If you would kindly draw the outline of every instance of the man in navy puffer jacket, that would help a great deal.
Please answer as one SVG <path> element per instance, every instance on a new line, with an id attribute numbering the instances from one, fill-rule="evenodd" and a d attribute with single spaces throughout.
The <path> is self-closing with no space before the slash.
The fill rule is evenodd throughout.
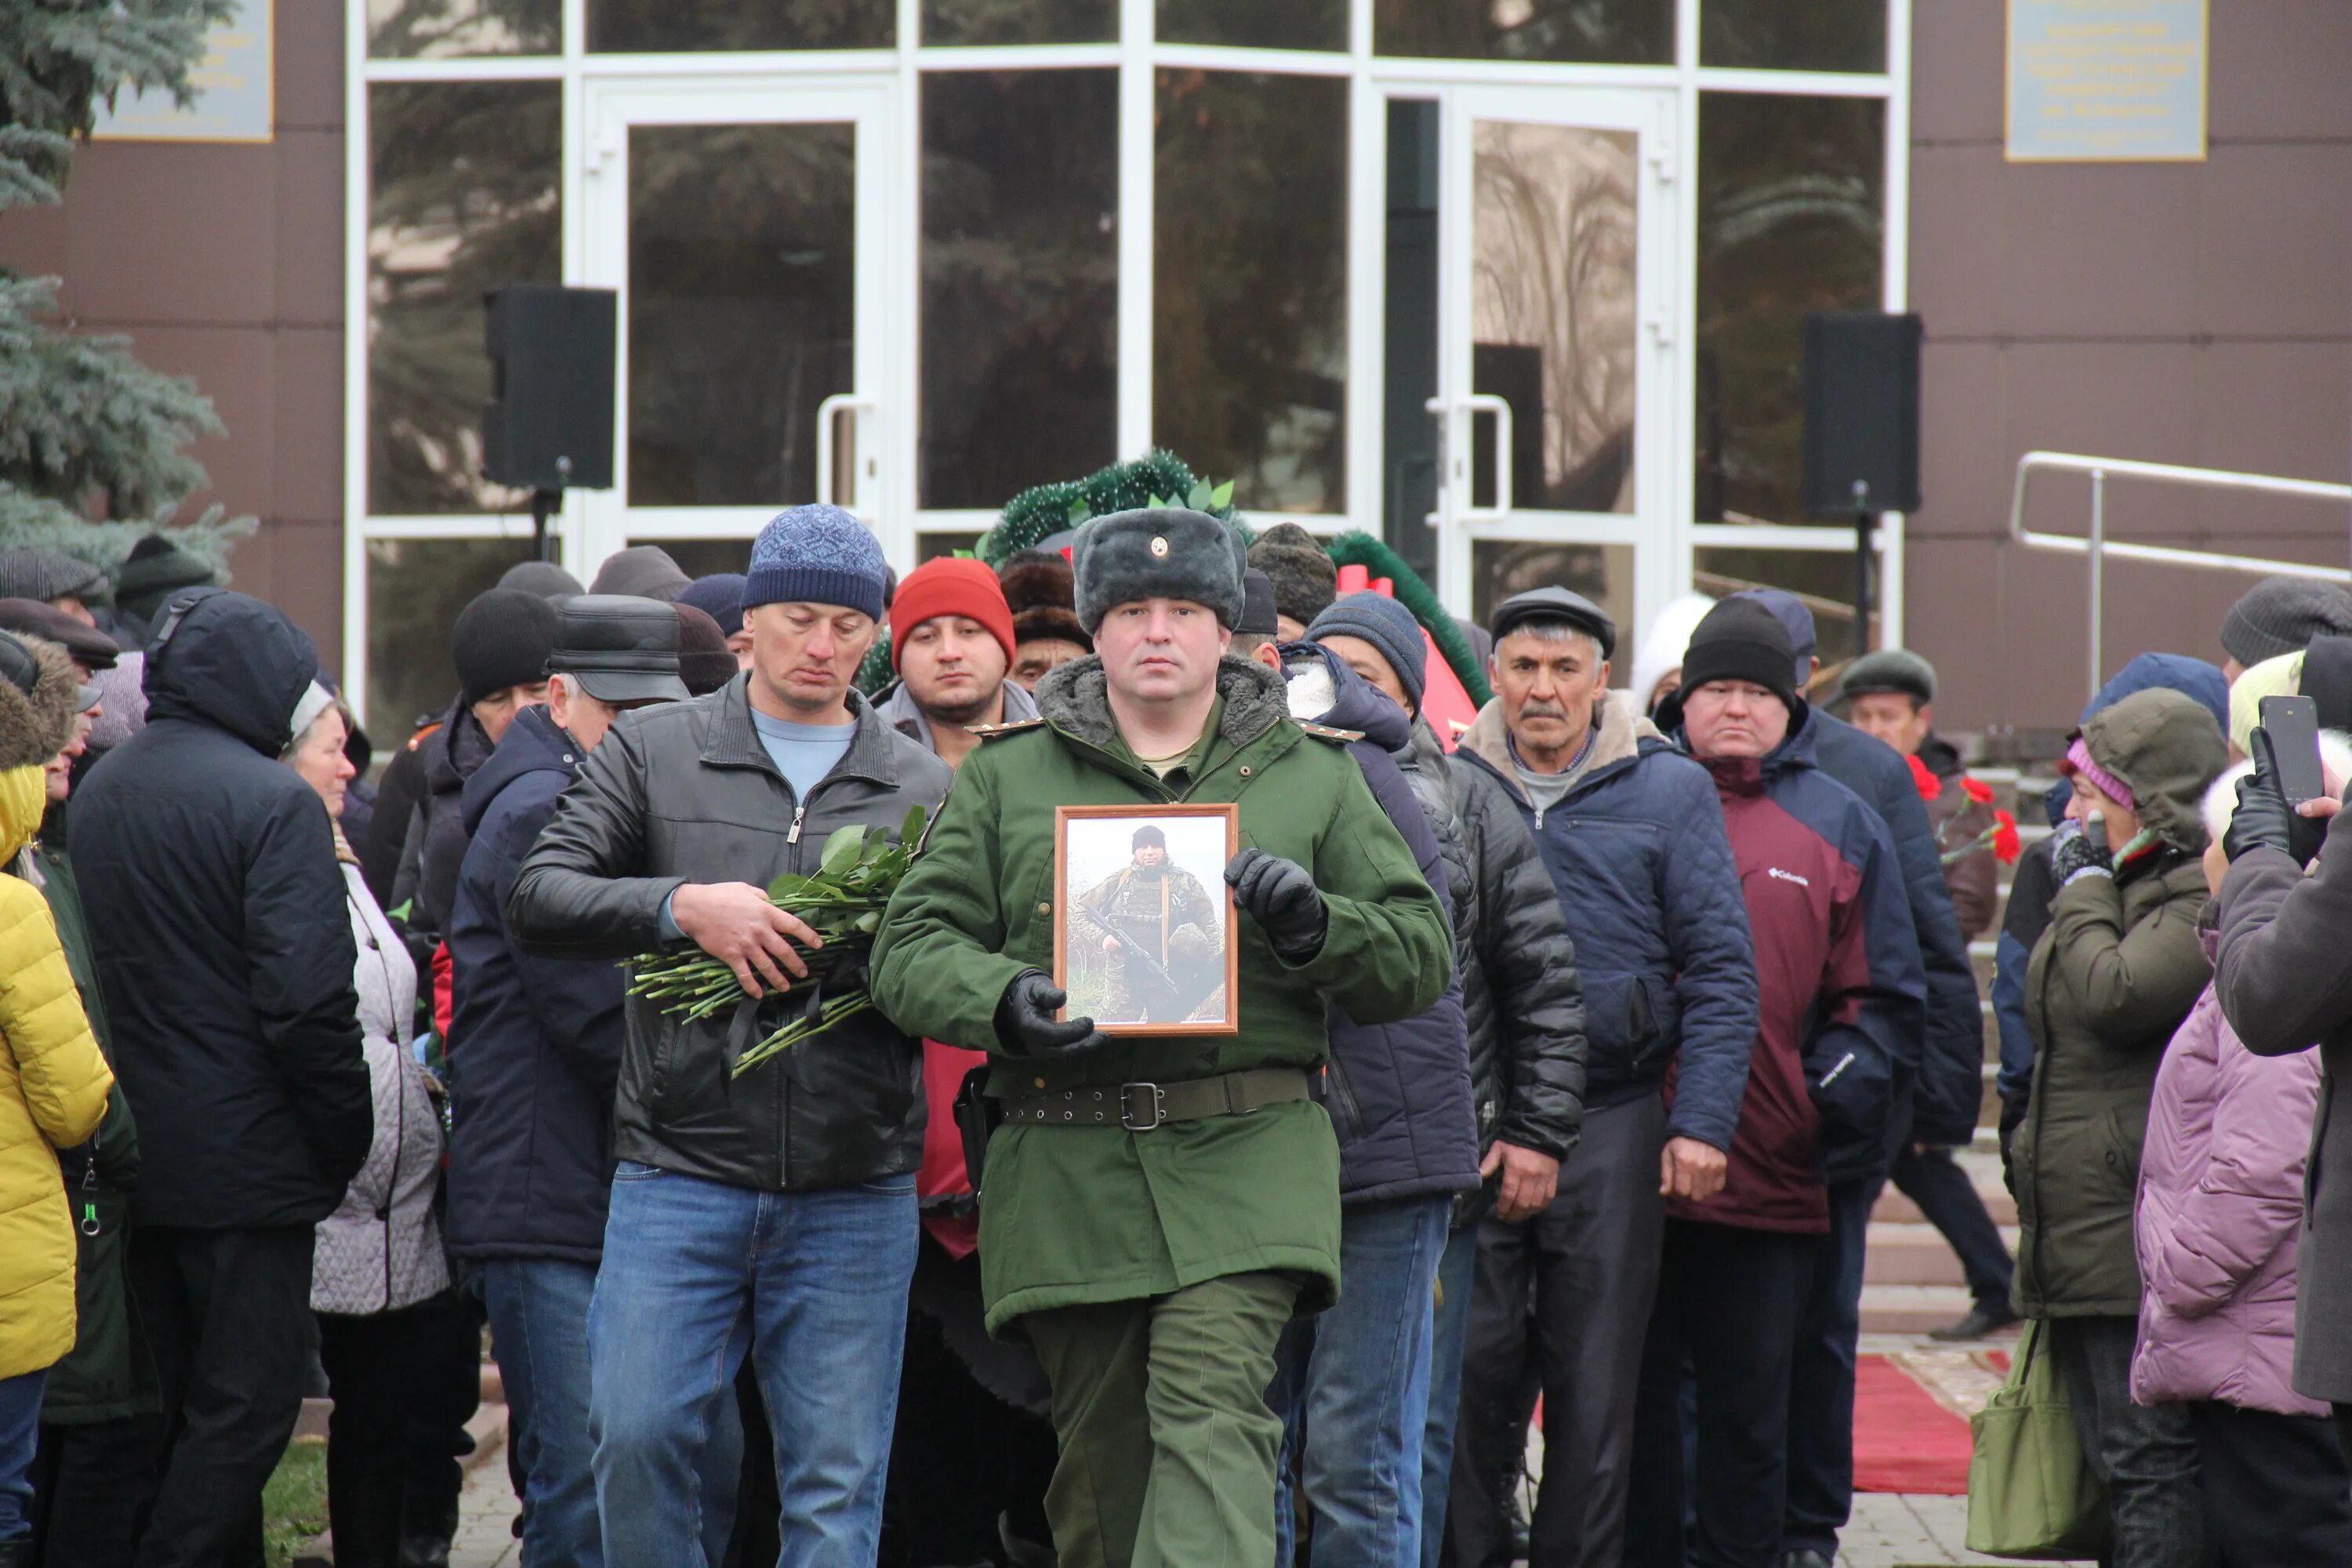
<path id="1" fill-rule="evenodd" d="M 1545 1471 L 1532 1528 L 1534 1560 L 1549 1563 L 1614 1563 L 1621 1559 L 1636 1386 L 1661 1258 L 1666 1196 L 1703 1203 L 1721 1189 L 1758 1027 L 1758 984 L 1747 911 L 1720 804 L 1709 775 L 1637 714 L 1629 693 L 1607 690 L 1616 627 L 1597 605 L 1562 588 L 1541 588 L 1507 599 L 1496 611 L 1494 668 L 1496 694 L 1463 738 L 1456 764 L 1490 772 L 1523 814 L 1557 889 L 1582 980 L 1588 1061 L 1581 1138 L 1559 1167 L 1554 1201 L 1530 1220 L 1482 1220 L 1447 1528 L 1460 1568 L 1508 1560 L 1500 1521 L 1500 1492 L 1526 1447 L 1521 1368 L 1539 1364 L 1545 1415 Z M 1678 1071 L 1671 1113 L 1659 1094 L 1670 1068 Z"/>
<path id="2" fill-rule="evenodd" d="M 603 1249 L 613 1170 L 613 1106 L 623 1042 L 624 975 L 615 963 L 531 956 L 512 938 L 502 912 L 522 861 L 583 761 L 622 710 L 688 696 L 677 672 L 677 616 L 667 604 L 607 594 L 570 598 L 558 610 L 548 707 L 524 707 L 464 786 L 460 807 L 469 841 L 457 879 L 447 934 L 453 966 L 448 1231 L 453 1252 L 477 1268 L 514 1425 L 515 1457 L 525 1498 L 524 1559 L 595 1566 L 604 1557 L 588 1434 L 587 1310 Z M 732 1510 L 734 1456 L 722 1452 L 711 1473 L 724 1480 L 724 1500 L 706 1495 L 706 1514 L 717 1514 L 711 1546 L 723 1551 Z"/>
<path id="3" fill-rule="evenodd" d="M 1318 1568 L 1386 1568 L 1417 1560 L 1422 1501 L 1421 1450 L 1430 1388 L 1435 1280 L 1454 1195 L 1477 1187 L 1479 1159 L 1459 976 L 1429 1011 L 1390 1026 L 1357 1025 L 1335 1001 L 1330 1015 L 1330 1057 L 1321 1096 L 1341 1143 L 1341 1302 L 1327 1313 L 1292 1323 L 1279 1344 L 1270 1404 L 1286 1416 L 1286 1453 L 1302 1450 L 1304 1493 L 1314 1512 L 1313 1553 Z M 1349 749 L 1443 903 L 1449 892 L 1435 833 L 1391 753 L 1410 744 L 1410 722 L 1403 711 L 1334 657 L 1309 644 L 1239 646 L 1252 635 L 1245 624 L 1234 649 L 1285 672 L 1293 717 L 1360 733 Z M 1290 1561 L 1294 1512 L 1286 1456 L 1277 1490 L 1278 1561 Z"/>

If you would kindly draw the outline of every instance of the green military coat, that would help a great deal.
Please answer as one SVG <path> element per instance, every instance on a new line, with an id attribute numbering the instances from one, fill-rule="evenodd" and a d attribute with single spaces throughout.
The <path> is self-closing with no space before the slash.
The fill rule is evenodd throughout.
<path id="1" fill-rule="evenodd" d="M 1323 990 L 1366 1024 L 1404 1018 L 1433 1005 L 1451 979 L 1452 943 L 1443 910 L 1344 748 L 1310 736 L 1287 717 L 1280 676 L 1232 657 L 1219 669 L 1220 704 L 1195 753 L 1164 782 L 1137 762 L 1113 724 L 1098 658 L 1062 665 L 1035 691 L 1043 720 L 992 737 L 965 761 L 914 866 L 892 900 L 872 956 L 872 994 L 900 1028 L 992 1054 L 991 1093 L 1197 1079 L 1264 1067 L 1320 1068 L 1327 1047 Z M 987 1321 L 992 1332 L 1029 1311 L 1154 1296 L 1227 1274 L 1286 1269 L 1307 1277 L 1300 1310 L 1317 1310 L 1337 1298 L 1339 1237 L 1338 1144 L 1321 1106 L 1306 1100 L 1138 1132 L 1114 1128 L 1000 1127 L 988 1148 L 980 1247 Z M 1237 802 L 1243 843 L 1308 868 L 1328 910 L 1327 941 L 1313 961 L 1295 966 L 1277 958 L 1254 921 L 1239 917 L 1227 936 L 1238 947 L 1237 1035 L 1118 1038 L 1108 1048 L 1074 1060 L 1043 1063 L 1003 1056 L 992 1022 L 1000 995 L 1022 971 L 1052 968 L 1055 806 Z"/>

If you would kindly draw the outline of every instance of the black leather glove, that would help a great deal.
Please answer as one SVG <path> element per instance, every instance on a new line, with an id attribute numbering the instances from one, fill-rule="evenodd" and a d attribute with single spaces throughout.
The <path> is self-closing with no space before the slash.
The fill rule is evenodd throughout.
<path id="1" fill-rule="evenodd" d="M 2112 855 L 2107 847 L 2079 827 L 2070 831 L 2062 830 L 2053 841 L 2053 868 L 2054 879 L 2062 889 L 2077 876 L 2086 873 L 2112 876 Z"/>
<path id="2" fill-rule="evenodd" d="M 1096 1028 L 1092 1017 L 1060 1019 L 1054 1016 L 1067 1004 L 1067 995 L 1044 970 L 1027 969 L 1016 975 L 1003 993 L 994 1013 L 994 1029 L 1007 1056 L 1052 1060 L 1084 1056 L 1110 1043 L 1109 1037 Z"/>
<path id="3" fill-rule="evenodd" d="M 2237 785 L 2237 806 L 2223 840 L 2225 853 L 2231 863 L 2254 847 L 2273 847 L 2289 855 L 2299 865 L 2307 865 L 2316 854 L 2325 833 L 2323 823 L 2301 816 L 2284 796 L 2276 768 L 2275 754 L 2266 732 L 2257 727 L 2252 735 L 2253 773 L 2241 778 Z"/>
<path id="4" fill-rule="evenodd" d="M 1328 910 L 1307 871 L 1294 862 L 1251 847 L 1237 853 L 1224 869 L 1224 879 L 1233 889 L 1238 904 L 1256 920 L 1278 956 L 1292 963 L 1307 963 L 1321 952 L 1328 927 Z"/>

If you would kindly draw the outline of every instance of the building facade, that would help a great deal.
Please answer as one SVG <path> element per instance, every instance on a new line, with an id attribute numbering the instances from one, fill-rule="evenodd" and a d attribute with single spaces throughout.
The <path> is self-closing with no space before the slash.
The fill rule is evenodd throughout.
<path id="1" fill-rule="evenodd" d="M 1770 582 L 1812 596 L 1831 657 L 1852 647 L 1852 527 L 1801 510 L 1799 325 L 1816 309 L 1916 309 L 1925 318 L 1923 508 L 1883 528 L 1881 640 L 1919 647 L 1945 671 L 1947 725 L 2059 723 L 2081 700 L 2084 567 L 2003 543 L 2017 455 L 2039 447 L 2340 480 L 2352 421 L 2351 15 L 2335 0 L 2238 0 L 2210 9 L 2205 157 L 2184 163 L 2011 163 L 2003 137 L 2006 21 L 1999 0 L 275 0 L 275 135 L 260 146 L 102 142 L 81 151 L 65 207 L 12 216 L 0 259 L 66 277 L 66 308 L 212 394 L 230 433 L 202 447 L 220 501 L 264 520 L 233 561 L 238 585 L 277 599 L 313 631 L 386 736 L 446 697 L 448 617 L 530 546 L 527 498 L 480 479 L 481 292 L 509 280 L 595 285 L 619 295 L 615 487 L 569 494 L 556 524 L 567 563 L 658 542 L 692 572 L 740 567 L 748 538 L 779 505 L 830 498 L 868 518 L 899 566 L 969 542 L 1014 490 L 1165 445 L 1258 517 L 1382 533 L 1470 614 L 1533 582 L 1567 581 L 1638 626 L 1674 594 Z M 2336 563 L 2346 557 L 2344 510 L 2116 488 L 2110 534 Z M 2202 653 L 2242 576 L 2111 566 L 2105 646 Z M 2083 485 L 2052 479 L 2032 492 L 2034 526 L 2082 531 Z"/>

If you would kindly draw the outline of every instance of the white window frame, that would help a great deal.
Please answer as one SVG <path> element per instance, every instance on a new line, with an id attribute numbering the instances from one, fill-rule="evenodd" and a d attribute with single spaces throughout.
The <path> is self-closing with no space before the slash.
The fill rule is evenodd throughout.
<path id="1" fill-rule="evenodd" d="M 1700 0 L 1676 0 L 1676 59 L 1660 66 L 1556 65 L 1374 57 L 1372 0 L 1349 0 L 1349 44 L 1346 52 L 1315 53 L 1157 43 L 1154 0 L 1118 0 L 1119 41 L 1099 44 L 927 48 L 919 44 L 919 0 L 896 0 L 897 45 L 882 50 L 592 56 L 585 48 L 586 0 L 562 0 L 562 49 L 551 57 L 368 59 L 366 0 L 345 0 L 345 202 L 344 637 L 347 688 L 364 719 L 367 687 L 366 568 L 369 539 L 527 539 L 527 514 L 393 516 L 368 512 L 367 293 L 370 172 L 369 87 L 379 82 L 553 80 L 562 85 L 563 278 L 583 282 L 589 83 L 653 78 L 724 82 L 836 75 L 895 78 L 888 230 L 903 237 L 887 274 L 905 308 L 889 310 L 887 381 L 903 406 L 885 414 L 883 493 L 901 507 L 884 533 L 898 567 L 911 568 L 921 534 L 978 531 L 992 512 L 903 510 L 917 492 L 917 461 L 920 72 L 961 69 L 1115 68 L 1118 73 L 1118 371 L 1117 452 L 1130 457 L 1152 445 L 1154 73 L 1163 66 L 1344 79 L 1349 83 L 1345 511 L 1291 518 L 1319 533 L 1381 531 L 1386 99 L 1402 86 L 1654 87 L 1674 93 L 1673 163 L 1665 190 L 1678 205 L 1669 271 L 1671 356 L 1667 528 L 1640 542 L 1637 573 L 1652 596 L 1687 588 L 1696 549 L 1718 546 L 1850 552 L 1853 535 L 1843 528 L 1701 523 L 1690 519 L 1696 356 L 1697 114 L 1703 91 L 1874 98 L 1885 103 L 1882 307 L 1906 308 L 1912 0 L 1887 0 L 1887 70 L 1874 74 L 1725 69 L 1698 64 Z M 1879 527 L 1881 642 L 1899 645 L 1904 628 L 1904 518 L 1890 512 Z M 722 507 L 708 520 L 637 510 L 624 527 L 632 537 L 721 537 L 740 531 L 744 521 Z M 589 543 L 588 509 L 618 504 L 571 494 L 555 520 L 574 565 Z M 860 294 L 878 260 L 860 266 Z"/>

